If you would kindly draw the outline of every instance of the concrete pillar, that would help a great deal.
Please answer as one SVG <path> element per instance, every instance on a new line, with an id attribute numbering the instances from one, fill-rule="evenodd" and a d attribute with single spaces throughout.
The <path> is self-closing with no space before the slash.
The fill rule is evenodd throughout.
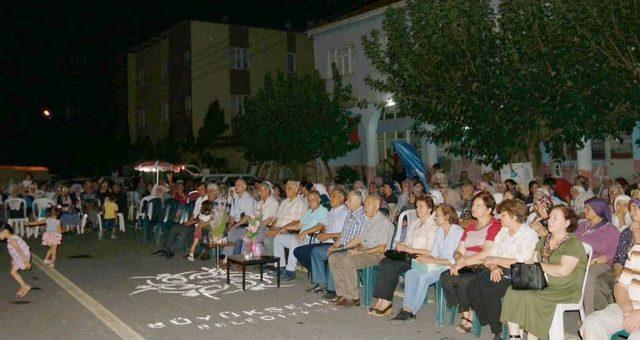
<path id="1" fill-rule="evenodd" d="M 633 151 L 634 168 L 636 172 L 640 172 L 640 147 L 637 143 L 640 139 L 640 122 L 637 122 L 637 123 L 633 130 L 631 139 Z"/>
<path id="2" fill-rule="evenodd" d="M 432 166 L 438 162 L 438 151 L 437 146 L 435 143 L 431 143 L 427 141 L 425 141 L 425 146 L 422 150 L 426 149 L 426 158 L 424 159 L 428 169 L 434 167 Z"/>
<path id="3" fill-rule="evenodd" d="M 378 162 L 378 153 L 377 132 L 377 128 L 380 116 L 380 110 L 374 109 L 368 113 L 370 114 L 369 119 L 365 120 L 363 119 L 366 129 L 366 160 L 367 170 L 366 168 L 367 182 L 370 183 L 375 179 L 376 175 L 376 166 Z"/>
<path id="4" fill-rule="evenodd" d="M 577 166 L 578 174 L 585 176 L 591 180 L 592 174 L 592 151 L 591 140 L 587 140 L 584 144 L 583 148 L 577 151 Z"/>

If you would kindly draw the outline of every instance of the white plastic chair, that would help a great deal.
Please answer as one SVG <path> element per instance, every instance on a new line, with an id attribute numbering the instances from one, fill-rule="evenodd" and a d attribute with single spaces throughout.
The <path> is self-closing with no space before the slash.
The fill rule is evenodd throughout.
<path id="1" fill-rule="evenodd" d="M 152 195 L 148 195 L 141 199 L 139 204 L 138 206 L 138 210 L 136 214 L 135 225 L 135 229 L 133 230 L 136 230 L 140 227 L 139 222 L 141 219 L 145 217 L 145 215 L 149 218 L 151 218 L 153 213 L 153 203 L 151 202 L 148 203 L 147 211 L 146 215 L 142 210 L 146 201 L 149 201 L 157 197 L 157 196 Z"/>
<path id="2" fill-rule="evenodd" d="M 585 286 L 587 277 L 589 273 L 589 266 L 588 264 L 585 273 L 580 299 L 578 303 L 573 303 L 557 304 L 554 315 L 551 327 L 549 331 L 549 340 L 564 340 L 564 312 L 569 311 L 579 311 L 581 321 L 584 321 L 585 315 L 583 304 Z M 588 259 L 587 264 L 591 263 L 593 251 L 590 245 L 583 242 L 584 249 L 588 255 Z"/>
<path id="3" fill-rule="evenodd" d="M 396 243 L 403 241 L 399 238 L 401 238 L 403 225 L 403 220 L 406 219 L 407 221 L 407 227 L 416 220 L 417 220 L 417 213 L 415 209 L 410 209 L 412 210 L 407 210 L 401 213 L 398 219 L 395 236 L 394 235 L 392 247 L 393 246 L 394 248 Z"/>
<path id="4" fill-rule="evenodd" d="M 118 213 L 117 216 L 118 217 L 119 231 L 124 232 L 125 230 L 125 221 L 124 214 L 122 213 Z"/>
<path id="5" fill-rule="evenodd" d="M 33 205 L 33 211 L 35 219 L 37 220 L 43 217 L 42 211 L 47 208 L 55 206 L 55 202 L 51 199 L 47 198 L 39 198 L 34 200 Z M 27 237 L 29 237 L 32 232 L 34 236 L 37 239 L 40 227 L 29 227 L 26 231 Z"/>
<path id="6" fill-rule="evenodd" d="M 26 236 L 25 235 L 25 225 L 28 221 L 27 210 L 27 204 L 25 200 L 21 198 L 8 198 L 5 202 L 5 211 L 7 218 L 7 223 L 13 227 L 16 234 L 22 237 Z M 9 210 L 18 211 L 22 210 L 22 217 L 13 218 L 9 218 L 10 215 Z"/>
<path id="7" fill-rule="evenodd" d="M 128 213 L 127 218 L 128 220 L 133 221 L 136 216 L 136 211 L 137 203 L 135 199 L 135 196 L 136 192 L 132 191 L 128 191 L 127 194 Z"/>

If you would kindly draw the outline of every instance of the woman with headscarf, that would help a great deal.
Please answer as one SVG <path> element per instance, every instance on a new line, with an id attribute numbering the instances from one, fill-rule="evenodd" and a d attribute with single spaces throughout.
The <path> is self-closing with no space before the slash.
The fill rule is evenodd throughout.
<path id="1" fill-rule="evenodd" d="M 584 206 L 585 202 L 589 197 L 583 186 L 579 185 L 576 185 L 571 188 L 571 195 L 572 199 L 571 202 L 571 207 L 579 218 L 584 218 Z"/>
<path id="2" fill-rule="evenodd" d="M 593 249 L 593 253 L 588 275 L 585 279 L 584 304 L 584 310 L 587 315 L 594 311 L 594 295 L 596 278 L 601 274 L 611 269 L 617 246 L 620 234 L 616 227 L 611 224 L 611 212 L 607 202 L 597 197 L 593 197 L 585 201 L 584 206 L 585 219 L 581 220 L 578 227 L 574 233 L 581 241 L 590 245 Z"/>
<path id="3" fill-rule="evenodd" d="M 629 213 L 629 202 L 631 201 L 631 197 L 624 195 L 620 195 L 614 200 L 612 219 L 612 224 L 621 232 L 630 226 L 632 221 L 631 217 Z"/>

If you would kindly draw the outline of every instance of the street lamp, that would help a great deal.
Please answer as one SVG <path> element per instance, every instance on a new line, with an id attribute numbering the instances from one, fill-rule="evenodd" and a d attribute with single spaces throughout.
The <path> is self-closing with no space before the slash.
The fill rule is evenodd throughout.
<path id="1" fill-rule="evenodd" d="M 50 119 L 52 115 L 50 111 L 45 109 L 42 113 L 44 117 L 49 119 L 49 117 Z"/>

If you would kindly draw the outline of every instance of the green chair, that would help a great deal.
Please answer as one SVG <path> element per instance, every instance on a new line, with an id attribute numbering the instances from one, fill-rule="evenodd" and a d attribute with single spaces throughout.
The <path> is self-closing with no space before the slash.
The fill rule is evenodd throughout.
<path id="1" fill-rule="evenodd" d="M 627 339 L 629 337 L 629 333 L 628 332 L 624 330 L 621 330 L 613 334 L 612 335 L 610 339 L 613 340 L 618 340 L 619 338 L 623 338 Z"/>
<path id="2" fill-rule="evenodd" d="M 369 308 L 372 304 L 372 297 L 373 291 L 375 287 L 379 266 L 375 265 L 358 270 L 358 274 L 361 279 L 363 286 L 363 303 L 364 307 Z"/>

